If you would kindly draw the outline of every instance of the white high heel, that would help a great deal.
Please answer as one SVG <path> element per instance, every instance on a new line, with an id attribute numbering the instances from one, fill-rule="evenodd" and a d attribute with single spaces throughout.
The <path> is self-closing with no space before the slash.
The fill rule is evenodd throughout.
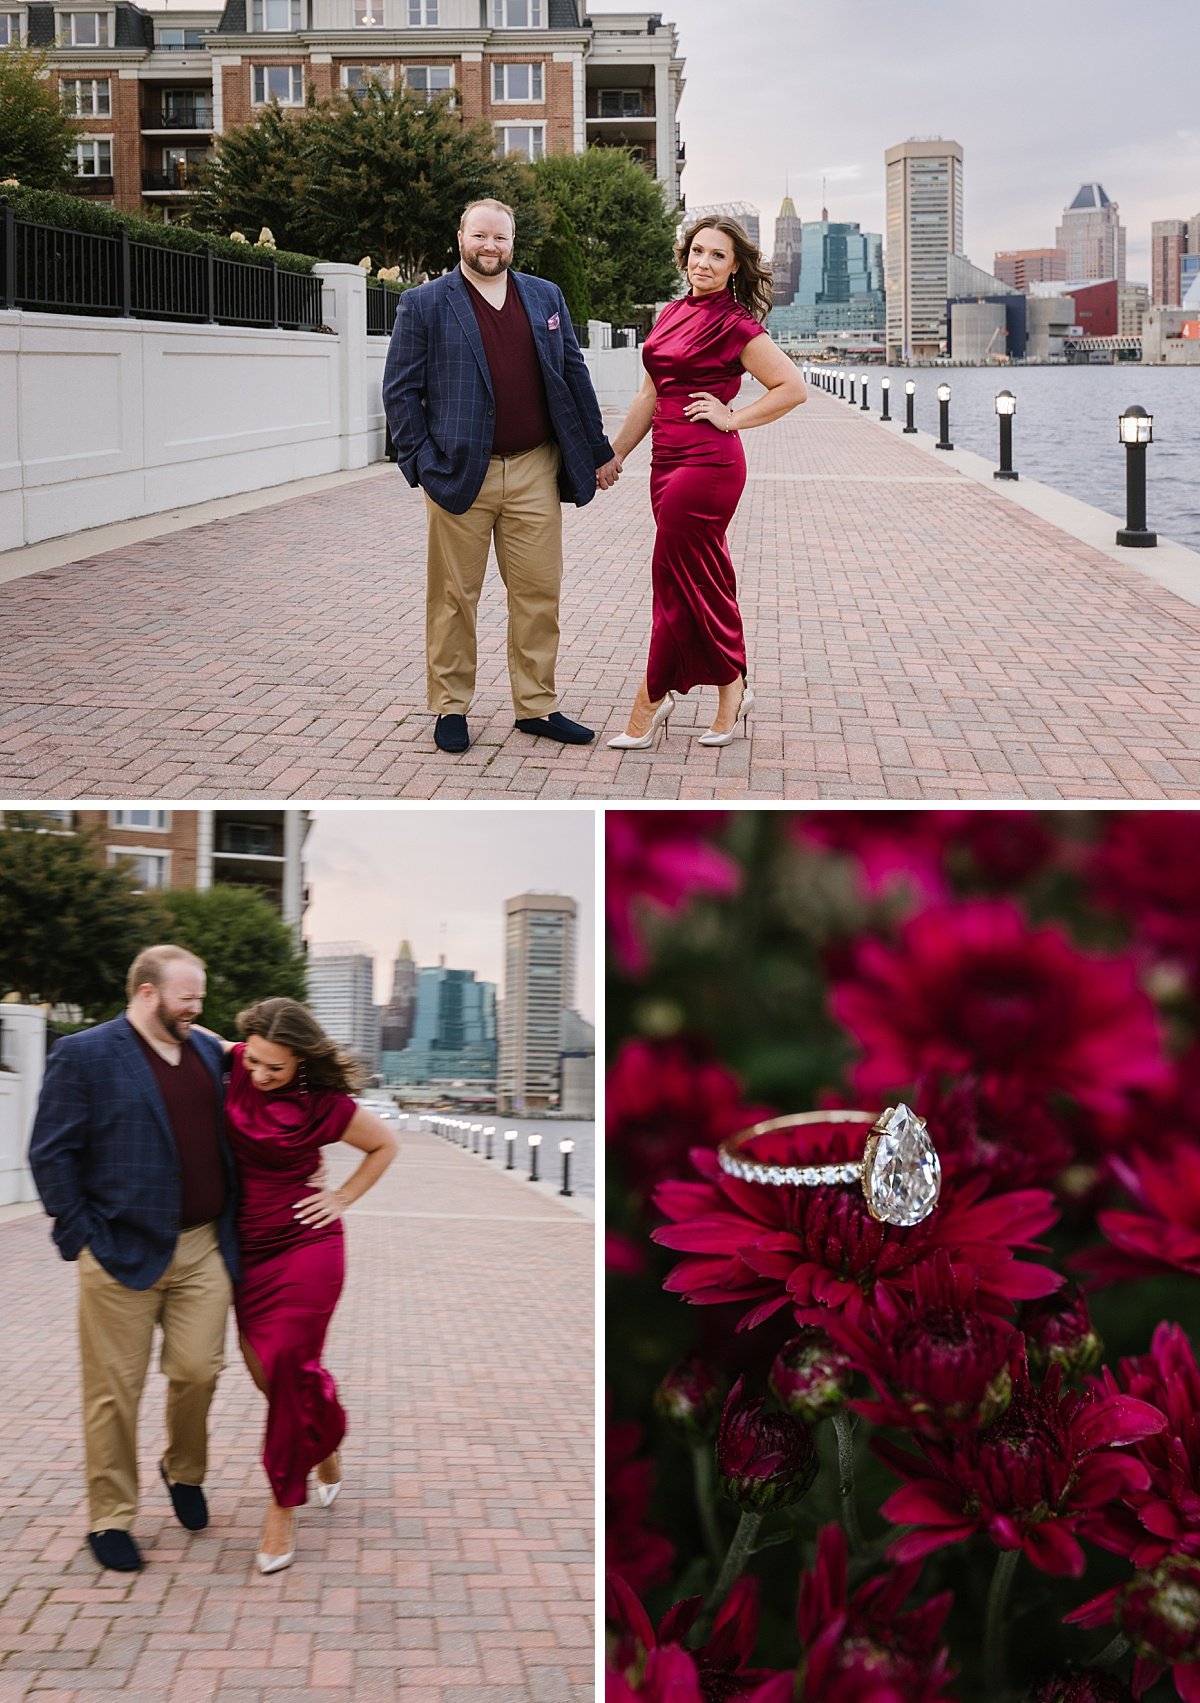
<path id="1" fill-rule="evenodd" d="M 747 719 L 754 702 L 754 693 L 746 683 L 732 729 L 721 734 L 710 729 L 698 736 L 698 743 L 710 747 L 722 747 L 731 743 L 740 725 L 748 735 Z"/>
<path id="2" fill-rule="evenodd" d="M 293 1561 L 295 1554 L 295 1538 L 297 1519 L 297 1509 L 292 1509 L 291 1514 L 290 1541 L 292 1546 L 283 1554 L 273 1555 L 262 1552 L 257 1553 L 256 1561 L 259 1572 L 264 1575 L 272 1574 L 287 1568 Z"/>
<path id="3" fill-rule="evenodd" d="M 664 727 L 676 704 L 675 695 L 668 690 L 654 711 L 650 724 L 646 732 L 639 737 L 624 732 L 608 740 L 607 745 L 611 748 L 622 750 L 647 749 L 653 744 L 655 737 L 660 726 Z"/>

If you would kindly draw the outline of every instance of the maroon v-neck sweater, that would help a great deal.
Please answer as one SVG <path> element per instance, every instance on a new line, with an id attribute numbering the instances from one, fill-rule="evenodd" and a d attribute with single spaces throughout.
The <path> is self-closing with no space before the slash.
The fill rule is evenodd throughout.
<path id="1" fill-rule="evenodd" d="M 496 455 L 519 454 L 538 447 L 553 437 L 542 373 L 529 320 L 516 287 L 510 277 L 504 306 L 497 310 L 467 279 L 469 296 L 479 327 L 495 399 L 495 428 L 492 453 Z"/>

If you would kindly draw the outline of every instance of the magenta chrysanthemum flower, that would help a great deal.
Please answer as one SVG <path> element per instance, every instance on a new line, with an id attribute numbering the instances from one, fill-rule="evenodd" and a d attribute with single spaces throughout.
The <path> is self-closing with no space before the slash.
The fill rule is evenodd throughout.
<path id="1" fill-rule="evenodd" d="M 807 1326 L 780 1349 L 774 1360 L 769 1379 L 772 1392 L 785 1411 L 810 1424 L 828 1416 L 843 1406 L 853 1381 L 854 1363 L 845 1350 L 820 1326 Z"/>
<path id="2" fill-rule="evenodd" d="M 650 961 L 640 929 L 645 913 L 656 910 L 668 914 L 680 910 L 700 892 L 726 896 L 739 890 L 742 872 L 734 860 L 709 842 L 711 834 L 725 823 L 727 812 L 683 811 L 612 811 L 606 816 L 606 898 L 608 923 L 614 952 L 623 969 L 632 974 L 642 974 Z"/>
<path id="3" fill-rule="evenodd" d="M 1200 983 L 1200 822 L 1191 812 L 1115 811 L 1104 816 L 1105 832 L 1093 855 L 1089 872 L 1096 901 L 1131 926 L 1137 947 L 1158 962 L 1178 968 L 1195 989 Z"/>
<path id="4" fill-rule="evenodd" d="M 1165 1416 L 1165 1429 L 1138 1442 L 1132 1451 L 1148 1472 L 1149 1484 L 1145 1491 L 1129 1494 L 1126 1505 L 1103 1509 L 1087 1534 L 1104 1547 L 1123 1555 L 1138 1568 L 1150 1567 L 1172 1554 L 1200 1558 L 1200 1370 L 1187 1335 L 1179 1326 L 1162 1321 L 1155 1330 L 1149 1354 L 1122 1359 L 1116 1376 L 1107 1368 L 1094 1387 L 1105 1397 L 1125 1394 L 1147 1403 Z"/>
<path id="5" fill-rule="evenodd" d="M 684 1441 L 695 1442 L 711 1438 L 716 1431 L 726 1392 L 727 1380 L 699 1354 L 689 1354 L 669 1370 L 658 1385 L 653 1398 L 655 1411 Z"/>
<path id="6" fill-rule="evenodd" d="M 763 1414 L 764 1401 L 743 1399 L 743 1380 L 739 1377 L 730 1391 L 723 1408 L 716 1445 L 717 1469 L 724 1494 L 741 1507 L 763 1512 L 788 1506 L 803 1497 L 811 1486 L 819 1468 L 819 1459 L 807 1424 L 788 1413 Z"/>
<path id="7" fill-rule="evenodd" d="M 1200 1277 L 1200 1145 L 1181 1141 L 1162 1162 L 1146 1154 L 1137 1154 L 1131 1160 L 1111 1159 L 1112 1169 L 1144 1211 L 1105 1210 L 1098 1214 L 1098 1225 L 1111 1246 L 1087 1250 L 1073 1262 L 1101 1283 L 1174 1271 Z"/>
<path id="8" fill-rule="evenodd" d="M 950 1591 L 933 1598 L 921 1608 L 900 1612 L 916 1580 L 920 1568 L 899 1568 L 884 1577 L 870 1580 L 848 1596 L 846 1542 L 840 1527 L 828 1524 L 819 1532 L 816 1566 L 801 1578 L 797 1619 L 802 1648 L 800 1703 L 954 1703 L 946 1688 L 951 1676 L 948 1651 L 939 1638 L 952 1599 Z"/>
<path id="9" fill-rule="evenodd" d="M 1114 1498 L 1145 1490 L 1150 1480 L 1145 1466 L 1118 1450 L 1166 1427 L 1162 1414 L 1148 1404 L 1120 1394 L 1102 1399 L 1091 1392 L 1062 1392 L 1062 1367 L 1053 1366 L 1040 1389 L 1033 1388 L 1022 1350 L 1011 1361 L 1013 1396 L 1007 1411 L 975 1436 L 961 1437 L 946 1445 L 922 1441 L 923 1459 L 878 1441 L 875 1450 L 909 1483 L 890 1497 L 881 1510 L 886 1519 L 919 1528 L 893 1542 L 887 1554 L 901 1561 L 917 1560 L 934 1550 L 986 1532 L 1001 1550 L 1021 1550 L 1036 1567 L 1050 1574 L 1081 1576 L 1086 1560 L 1075 1533 L 1095 1511 Z"/>
<path id="10" fill-rule="evenodd" d="M 1092 1670 L 1086 1672 L 1055 1675 L 1041 1681 L 1032 1692 L 1032 1703 L 1135 1703 L 1132 1692 L 1118 1677 L 1109 1672 Z"/>
<path id="11" fill-rule="evenodd" d="M 1019 1313 L 1018 1323 L 1025 1338 L 1031 1362 L 1040 1369 L 1050 1364 L 1060 1364 L 1069 1378 L 1091 1370 L 1098 1365 L 1104 1348 L 1092 1323 L 1085 1295 L 1077 1284 L 1069 1283 L 1052 1296 L 1024 1304 Z"/>
<path id="12" fill-rule="evenodd" d="M 606 1430 L 606 1567 L 620 1574 L 640 1593 L 667 1579 L 675 1554 L 673 1544 L 660 1532 L 644 1523 L 653 1493 L 654 1471 L 652 1461 L 638 1457 L 643 1429 L 635 1422 L 612 1423 L 611 1417 Z"/>
<path id="13" fill-rule="evenodd" d="M 1057 928 L 1032 928 L 1017 906 L 1004 901 L 980 901 L 925 910 L 904 924 L 895 943 L 867 939 L 854 953 L 852 971 L 833 989 L 833 1013 L 859 1041 L 865 1054 L 852 1073 L 857 1088 L 874 1099 L 907 1087 L 924 1074 L 1004 1077 L 1042 1096 L 1061 1096 L 1094 1113 L 1120 1113 L 1131 1090 L 1161 1081 L 1166 1075 L 1154 1007 L 1137 983 L 1131 960 L 1082 953 Z"/>
<path id="14" fill-rule="evenodd" d="M 1188 1557 L 1175 1557 L 1162 1561 L 1156 1568 L 1135 1574 L 1130 1581 L 1106 1591 L 1063 1618 L 1067 1623 L 1090 1627 L 1112 1623 L 1130 1639 L 1136 1655 L 1131 1690 L 1139 1700 L 1169 1667 L 1181 1703 L 1200 1703 L 1200 1562 Z"/>
<path id="15" fill-rule="evenodd" d="M 1012 1387 L 1009 1365 L 1016 1332 L 1011 1322 L 981 1308 L 974 1274 L 966 1268 L 955 1271 L 943 1251 L 929 1264 L 915 1268 L 911 1293 L 880 1287 L 871 1306 L 853 1323 L 843 1317 L 830 1322 L 830 1330 L 850 1355 L 851 1363 L 874 1383 L 878 1398 L 852 1401 L 851 1407 L 878 1425 L 894 1426 L 934 1438 L 975 1430 L 992 1421 L 1009 1403 Z"/>
<path id="16" fill-rule="evenodd" d="M 674 1604 L 655 1629 L 638 1597 L 619 1576 L 609 1576 L 607 1591 L 609 1700 L 654 1699 L 659 1703 L 682 1703 L 690 1697 L 705 1703 L 792 1703 L 793 1675 L 748 1667 L 759 1632 L 758 1582 L 745 1575 L 735 1583 L 717 1614 L 707 1642 L 691 1653 L 681 1647 L 701 1611 L 703 1600 L 699 1595 Z M 648 1689 L 638 1688 L 639 1677 L 650 1683 Z"/>
<path id="17" fill-rule="evenodd" d="M 983 1307 L 1003 1311 L 1011 1301 L 1051 1293 L 1063 1280 L 1053 1270 L 1015 1257 L 1038 1246 L 1033 1239 L 1056 1222 L 1056 1207 L 1046 1190 L 1025 1190 L 983 1199 L 985 1183 L 979 1179 L 958 1189 L 944 1188 L 937 1209 L 915 1227 L 903 1228 L 872 1219 L 859 1190 L 851 1186 L 777 1187 L 742 1181 L 723 1172 L 714 1153 L 693 1149 L 691 1160 L 702 1182 L 664 1182 L 655 1193 L 655 1203 L 671 1223 L 653 1232 L 655 1242 L 683 1253 L 664 1285 L 694 1304 L 738 1303 L 750 1306 L 740 1325 L 750 1329 L 790 1302 L 799 1323 L 822 1323 L 822 1309 L 845 1310 L 853 1319 L 880 1286 L 912 1289 L 914 1269 L 944 1250 L 953 1266 L 974 1274 Z M 824 1163 L 830 1155 L 816 1147 L 806 1149 L 805 1162 Z"/>
<path id="18" fill-rule="evenodd" d="M 792 828 L 798 841 L 851 855 L 858 864 L 863 888 L 870 897 L 908 887 L 915 896 L 927 902 L 948 898 L 953 872 L 1009 888 L 1039 871 L 1054 855 L 1057 841 L 1041 818 L 1032 812 L 1015 810 L 959 811 L 845 811 L 799 814 Z"/>
<path id="19" fill-rule="evenodd" d="M 917 1081 L 914 1097 L 931 1129 L 937 1130 L 937 1147 L 945 1175 L 987 1177 L 990 1192 L 1053 1183 L 1077 1156 L 1077 1121 L 1047 1105 L 1041 1093 L 1008 1076 L 982 1078 L 968 1074 L 947 1079 L 929 1072 Z"/>
<path id="20" fill-rule="evenodd" d="M 738 1077 L 697 1045 L 682 1039 L 636 1040 L 624 1042 L 608 1072 L 606 1086 L 606 1150 L 614 1158 L 627 1187 L 643 1200 L 661 1179 L 684 1174 L 692 1146 L 716 1146 L 721 1140 L 769 1115 L 767 1109 L 745 1105 Z"/>

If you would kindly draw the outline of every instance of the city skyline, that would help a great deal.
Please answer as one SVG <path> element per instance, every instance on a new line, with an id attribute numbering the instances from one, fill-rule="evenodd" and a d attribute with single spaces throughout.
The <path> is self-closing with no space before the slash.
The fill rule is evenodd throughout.
<path id="1" fill-rule="evenodd" d="M 791 0 L 756 0 L 752 8 L 733 13 L 717 0 L 690 0 L 664 12 L 678 24 L 687 80 L 679 115 L 689 158 L 682 182 L 690 204 L 744 200 L 759 208 L 766 245 L 786 189 L 804 221 L 820 217 L 823 177 L 830 217 L 882 232 L 885 206 L 884 150 L 914 136 L 953 139 L 964 147 L 964 249 L 976 264 L 990 270 L 995 251 L 1052 245 L 1061 214 L 1083 182 L 1100 181 L 1116 203 L 1128 232 L 1128 278 L 1149 284 L 1151 223 L 1200 212 L 1200 127 L 1186 122 L 1192 106 L 1190 57 L 1168 47 L 1188 40 L 1184 0 L 1164 0 L 1154 13 L 1153 41 L 1168 50 L 1147 54 L 1143 85 L 1132 83 L 1128 67 L 1150 31 L 1132 26 L 1129 8 L 1101 0 L 1087 10 L 1087 30 L 1058 51 L 1049 48 L 1045 9 L 1019 0 L 987 22 L 962 23 L 962 11 L 941 0 L 913 0 L 900 12 L 885 0 L 850 0 L 796 9 Z"/>
<path id="2" fill-rule="evenodd" d="M 393 962 L 402 940 L 410 940 L 418 966 L 434 966 L 443 952 L 448 967 L 470 969 L 503 992 L 505 901 L 527 891 L 559 892 L 574 899 L 578 908 L 576 1009 L 595 1022 L 595 828 L 592 810 L 499 811 L 491 809 L 377 811 L 314 806 L 305 855 L 312 900 L 305 917 L 305 936 L 310 943 L 356 942 L 374 953 L 375 1002 L 384 1006 L 391 992 Z"/>

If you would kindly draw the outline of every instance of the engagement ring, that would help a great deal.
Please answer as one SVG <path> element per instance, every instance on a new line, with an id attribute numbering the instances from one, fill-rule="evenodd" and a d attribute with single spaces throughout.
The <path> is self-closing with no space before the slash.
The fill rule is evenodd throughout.
<path id="1" fill-rule="evenodd" d="M 876 1220 L 907 1228 L 924 1220 L 937 1204 L 941 1183 L 941 1164 L 923 1120 L 902 1103 L 878 1116 L 866 1111 L 839 1109 L 793 1114 L 754 1124 L 719 1145 L 718 1162 L 726 1173 L 743 1181 L 773 1186 L 809 1187 L 860 1182 L 868 1210 Z M 759 1136 L 815 1124 L 870 1124 L 862 1158 L 845 1162 L 811 1165 L 770 1163 L 743 1156 L 745 1145 Z"/>

